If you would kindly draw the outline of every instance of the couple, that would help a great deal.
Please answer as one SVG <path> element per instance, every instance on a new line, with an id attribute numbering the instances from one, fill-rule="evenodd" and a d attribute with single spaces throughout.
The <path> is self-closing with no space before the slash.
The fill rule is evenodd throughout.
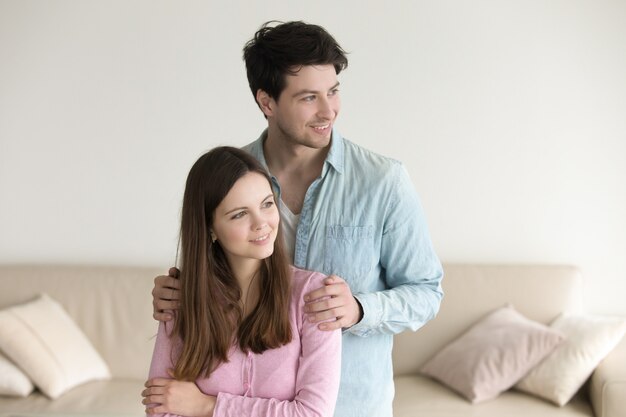
<path id="1" fill-rule="evenodd" d="M 161 320 L 149 377 L 143 394 L 148 414 L 176 414 L 190 416 L 282 416 L 301 415 L 336 416 L 392 416 L 393 382 L 391 355 L 393 333 L 417 329 L 436 315 L 442 295 L 442 269 L 429 238 L 423 213 L 408 175 L 399 162 L 372 153 L 342 138 L 333 127 L 340 105 L 337 76 L 348 64 L 343 50 L 322 27 L 299 22 L 291 22 L 275 25 L 265 24 L 243 48 L 250 88 L 269 125 L 266 131 L 243 151 L 227 147 L 216 148 L 201 157 L 189 172 L 183 201 L 180 279 L 162 276 L 155 279 L 155 318 Z"/>

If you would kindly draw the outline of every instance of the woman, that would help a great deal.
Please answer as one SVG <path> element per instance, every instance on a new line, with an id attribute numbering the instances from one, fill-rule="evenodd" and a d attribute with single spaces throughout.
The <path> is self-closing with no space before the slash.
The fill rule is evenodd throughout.
<path id="1" fill-rule="evenodd" d="M 324 332 L 304 319 L 304 293 L 322 286 L 324 275 L 290 267 L 285 254 L 279 224 L 279 215 L 268 175 L 254 158 L 240 149 L 220 146 L 200 157 L 188 175 L 183 203 L 181 233 L 181 307 L 173 322 L 160 323 L 146 390 L 142 393 L 147 414 L 202 416 L 332 416 L 339 384 L 341 345 L 340 331 Z"/>

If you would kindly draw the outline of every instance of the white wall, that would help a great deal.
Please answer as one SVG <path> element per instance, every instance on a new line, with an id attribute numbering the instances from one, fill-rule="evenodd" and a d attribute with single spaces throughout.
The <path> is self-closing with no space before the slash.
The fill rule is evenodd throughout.
<path id="1" fill-rule="evenodd" d="M 193 161 L 205 150 L 219 144 L 243 145 L 256 138 L 265 123 L 247 87 L 240 49 L 263 21 L 302 19 L 325 26 L 350 53 L 350 68 L 340 76 L 344 109 L 338 125 L 344 136 L 369 148 L 405 161 L 423 201 L 435 245 L 443 261 L 568 263 L 580 266 L 586 278 L 588 309 L 601 313 L 626 313 L 626 135 L 626 2 L 617 0 L 384 2 L 342 1 L 292 2 L 288 0 L 263 2 L 84 1 L 40 1 L 0 0 L 0 262 L 53 262 L 168 265 L 173 262 L 184 179 Z"/>

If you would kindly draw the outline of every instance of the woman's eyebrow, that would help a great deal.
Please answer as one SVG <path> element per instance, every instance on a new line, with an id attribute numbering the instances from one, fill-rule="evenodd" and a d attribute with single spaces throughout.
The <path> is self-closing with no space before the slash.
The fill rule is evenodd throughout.
<path id="1" fill-rule="evenodd" d="M 234 208 L 224 213 L 227 215 L 235 211 L 242 210 L 244 210 L 248 208 L 247 206 L 244 206 L 240 207 Z M 269 197 L 273 197 L 274 196 L 273 193 L 269 193 L 262 201 L 263 201 L 267 200 Z"/>

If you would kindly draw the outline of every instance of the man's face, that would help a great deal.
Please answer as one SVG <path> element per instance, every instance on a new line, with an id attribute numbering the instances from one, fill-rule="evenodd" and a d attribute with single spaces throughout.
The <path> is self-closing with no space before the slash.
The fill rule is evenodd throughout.
<path id="1" fill-rule="evenodd" d="M 320 149 L 329 145 L 334 122 L 338 115 L 341 105 L 338 87 L 337 75 L 333 65 L 323 65 L 319 66 L 304 66 L 294 75 L 286 75 L 286 87 L 282 92 L 278 101 L 270 99 L 270 114 L 268 114 L 269 134 L 277 139 L 283 140 L 293 144 L 303 145 L 310 148 Z"/>

